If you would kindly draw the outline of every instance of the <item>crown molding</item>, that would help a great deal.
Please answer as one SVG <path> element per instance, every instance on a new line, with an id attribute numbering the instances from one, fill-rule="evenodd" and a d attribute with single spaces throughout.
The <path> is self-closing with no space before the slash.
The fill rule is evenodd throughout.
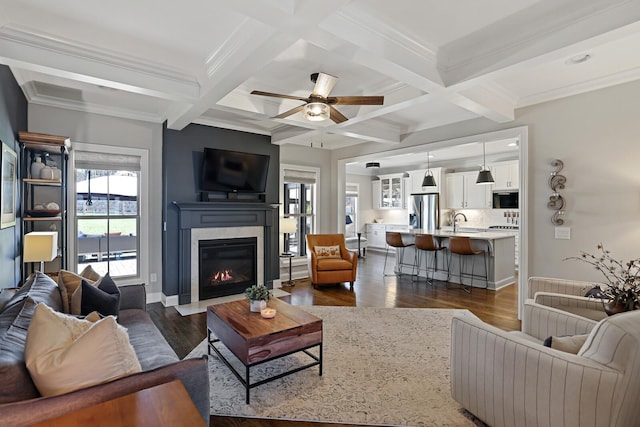
<path id="1" fill-rule="evenodd" d="M 199 96 L 200 86 L 195 78 L 183 72 L 169 67 L 165 65 L 82 43 L 65 39 L 20 26 L 5 26 L 0 29 L 0 49 L 1 55 L 9 65 L 94 84 L 112 87 L 122 90 L 177 100 L 194 100 Z"/>
<path id="2" fill-rule="evenodd" d="M 575 84 L 547 91 L 541 92 L 520 98 L 516 104 L 516 108 L 521 108 L 566 97 L 575 95 L 633 81 L 640 79 L 640 66 L 632 69 L 602 77 L 589 80 Z"/>

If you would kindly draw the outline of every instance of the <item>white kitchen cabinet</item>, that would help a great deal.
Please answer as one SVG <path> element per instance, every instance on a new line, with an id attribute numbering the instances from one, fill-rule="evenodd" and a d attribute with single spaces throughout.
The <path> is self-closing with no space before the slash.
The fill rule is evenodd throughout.
<path id="1" fill-rule="evenodd" d="M 446 174 L 446 195 L 445 202 L 447 207 L 451 209 L 479 209 L 491 207 L 491 193 L 490 186 L 486 185 L 478 185 L 476 182 L 478 171 L 471 171 L 469 172 L 463 172 Z"/>
<path id="2" fill-rule="evenodd" d="M 402 209 L 406 207 L 405 194 L 405 185 L 404 174 L 392 174 L 388 175 L 380 175 L 380 209 Z"/>
<path id="3" fill-rule="evenodd" d="M 441 193 L 442 183 L 442 168 L 430 168 L 436 182 L 437 186 L 433 187 L 422 187 L 422 183 L 427 169 L 413 170 L 408 172 L 410 179 L 410 186 L 407 190 L 407 195 L 414 193 Z"/>
<path id="4" fill-rule="evenodd" d="M 517 160 L 512 161 L 502 162 L 495 163 L 491 165 L 492 174 L 494 178 L 494 183 L 492 187 L 493 190 L 517 190 L 519 187 L 519 164 Z"/>
<path id="5" fill-rule="evenodd" d="M 367 244 L 368 248 L 373 248 L 384 249 L 386 246 L 386 232 L 384 224 L 380 224 L 368 223 L 365 228 L 366 232 Z"/>
<path id="6" fill-rule="evenodd" d="M 373 181 L 372 182 L 372 209 L 379 209 L 381 206 L 381 181 L 379 180 L 375 180 Z"/>

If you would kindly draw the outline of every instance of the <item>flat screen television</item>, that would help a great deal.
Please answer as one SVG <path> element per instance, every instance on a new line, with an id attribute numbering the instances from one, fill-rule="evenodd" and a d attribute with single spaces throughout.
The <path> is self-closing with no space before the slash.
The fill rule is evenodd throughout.
<path id="1" fill-rule="evenodd" d="M 224 192 L 265 193 L 270 156 L 264 155 L 209 148 L 205 148 L 202 162 L 200 183 L 201 191 Z"/>

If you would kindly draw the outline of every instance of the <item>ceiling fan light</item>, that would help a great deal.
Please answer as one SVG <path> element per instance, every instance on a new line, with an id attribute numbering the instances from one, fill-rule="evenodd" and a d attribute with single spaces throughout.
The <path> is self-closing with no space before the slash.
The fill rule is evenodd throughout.
<path id="1" fill-rule="evenodd" d="M 494 183 L 494 179 L 492 175 L 490 170 L 486 169 L 484 169 L 479 172 L 476 182 L 476 184 L 486 185 Z"/>
<path id="2" fill-rule="evenodd" d="M 305 118 L 310 121 L 321 121 L 326 120 L 330 118 L 330 108 L 327 104 L 319 102 L 312 102 L 305 105 Z"/>

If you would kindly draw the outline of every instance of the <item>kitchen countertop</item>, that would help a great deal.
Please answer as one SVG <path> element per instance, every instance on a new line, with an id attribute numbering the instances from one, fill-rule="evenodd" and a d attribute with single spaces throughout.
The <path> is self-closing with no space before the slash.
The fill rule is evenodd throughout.
<path id="1" fill-rule="evenodd" d="M 495 240 L 509 238 L 514 238 L 514 234 L 512 232 L 492 231 L 457 231 L 457 232 L 442 230 L 408 229 L 404 230 L 397 230 L 399 233 L 408 235 L 425 234 L 430 234 L 436 237 L 468 237 L 472 239 L 483 240 Z"/>

